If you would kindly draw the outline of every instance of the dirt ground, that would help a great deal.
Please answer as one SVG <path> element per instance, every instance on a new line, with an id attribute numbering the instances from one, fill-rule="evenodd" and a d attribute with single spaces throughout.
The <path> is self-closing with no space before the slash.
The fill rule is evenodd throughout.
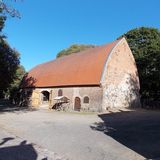
<path id="1" fill-rule="evenodd" d="M 24 154 L 26 160 L 49 160 L 49 154 L 47 158 L 47 153 L 53 153 L 62 158 L 62 159 L 77 160 L 134 160 L 151 159 L 160 157 L 160 111 L 147 111 L 143 110 L 131 111 L 125 111 L 111 112 L 104 114 L 99 114 L 71 113 L 57 112 L 46 110 L 35 110 L 21 109 L 23 110 L 15 109 L 9 110 L 5 110 L 1 110 L 0 115 L 0 128 L 2 132 L 0 134 L 0 157 L 6 153 L 4 151 L 7 146 L 7 153 L 9 153 L 13 150 L 14 146 L 19 146 L 16 148 L 20 148 L 28 142 L 30 144 L 31 152 L 35 149 L 35 153 L 30 153 L 34 155 L 28 159 Z M 21 140 L 16 145 L 13 141 L 12 137 L 20 138 Z M 45 152 L 45 156 L 41 155 Z M 17 160 L 16 158 L 11 160 Z M 36 148 L 41 148 L 40 150 Z"/>

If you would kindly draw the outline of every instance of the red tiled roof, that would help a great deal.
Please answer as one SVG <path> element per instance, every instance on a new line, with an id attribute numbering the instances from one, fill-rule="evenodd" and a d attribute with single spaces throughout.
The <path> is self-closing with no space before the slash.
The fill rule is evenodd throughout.
<path id="1" fill-rule="evenodd" d="M 119 42 L 115 41 L 113 42 L 102 46 L 98 46 L 94 48 L 88 49 L 84 51 L 59 58 L 39 65 L 30 70 L 26 78 L 29 79 L 34 79 L 34 83 L 32 85 L 36 87 L 55 87 L 71 86 L 92 85 L 99 85 L 100 83 L 101 78 L 104 66 L 109 54 L 114 46 Z M 28 84 L 24 86 L 30 86 L 30 84 Z"/>

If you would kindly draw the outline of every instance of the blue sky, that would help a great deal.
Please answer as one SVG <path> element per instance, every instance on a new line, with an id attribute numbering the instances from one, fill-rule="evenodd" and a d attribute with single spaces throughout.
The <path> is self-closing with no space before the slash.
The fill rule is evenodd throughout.
<path id="1" fill-rule="evenodd" d="M 8 38 L 7 40 L 11 46 L 19 51 L 21 55 L 21 63 L 27 71 L 36 65 L 50 60 L 55 59 L 57 53 L 63 49 L 68 47 L 72 44 L 94 44 L 99 45 L 107 43 L 114 40 L 121 35 L 129 30 L 134 28 L 143 26 L 160 28 L 160 0 L 24 0 L 21 2 L 20 0 L 16 3 L 13 3 L 13 6 L 18 9 L 21 14 L 21 19 L 13 18 L 8 18 L 4 31 L 4 32 Z"/>

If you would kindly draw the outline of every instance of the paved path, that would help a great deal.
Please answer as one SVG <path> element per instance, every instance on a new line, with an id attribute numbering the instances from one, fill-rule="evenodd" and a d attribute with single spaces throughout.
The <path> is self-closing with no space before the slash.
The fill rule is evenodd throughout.
<path id="1" fill-rule="evenodd" d="M 46 154 L 39 154 L 46 150 L 48 154 L 52 154 L 57 153 L 56 157 L 57 156 L 61 157 L 65 159 L 74 160 L 143 160 L 144 158 L 135 152 L 126 147 L 105 134 L 96 130 L 91 129 L 91 126 L 96 122 L 103 122 L 96 114 L 84 114 L 66 113 L 56 112 L 45 110 L 39 110 L 37 111 L 23 111 L 0 113 L 0 130 L 3 130 L 5 133 L 0 132 L 0 138 L 2 142 L 2 145 L 0 145 L 0 153 L 2 147 L 5 147 L 3 143 L 4 138 L 11 137 L 14 135 L 14 137 L 19 137 L 18 142 L 13 143 L 13 140 L 8 140 L 5 144 L 9 143 L 14 146 L 18 144 L 18 146 L 25 145 L 26 142 L 22 142 L 25 140 L 30 144 L 35 144 L 30 146 L 31 148 L 36 150 L 40 158 L 38 159 L 50 160 L 41 158 Z M 29 160 L 37 160 L 35 158 Z M 6 135 L 6 133 L 11 135 Z M 41 148 L 39 152 L 39 148 Z"/>

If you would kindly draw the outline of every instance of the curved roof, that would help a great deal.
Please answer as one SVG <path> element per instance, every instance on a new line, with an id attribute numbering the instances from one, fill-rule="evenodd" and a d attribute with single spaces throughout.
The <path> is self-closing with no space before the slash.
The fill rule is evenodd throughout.
<path id="1" fill-rule="evenodd" d="M 102 46 L 98 46 L 94 48 L 88 49 L 84 51 L 66 56 L 57 59 L 38 65 L 29 71 L 29 72 L 25 79 L 27 83 L 24 85 L 27 87 L 53 87 L 74 86 L 95 85 L 100 85 L 100 82 L 103 71 L 104 66 L 109 54 L 114 47 L 118 42 L 118 40 L 111 43 Z M 32 83 L 29 82 L 32 81 Z"/>

